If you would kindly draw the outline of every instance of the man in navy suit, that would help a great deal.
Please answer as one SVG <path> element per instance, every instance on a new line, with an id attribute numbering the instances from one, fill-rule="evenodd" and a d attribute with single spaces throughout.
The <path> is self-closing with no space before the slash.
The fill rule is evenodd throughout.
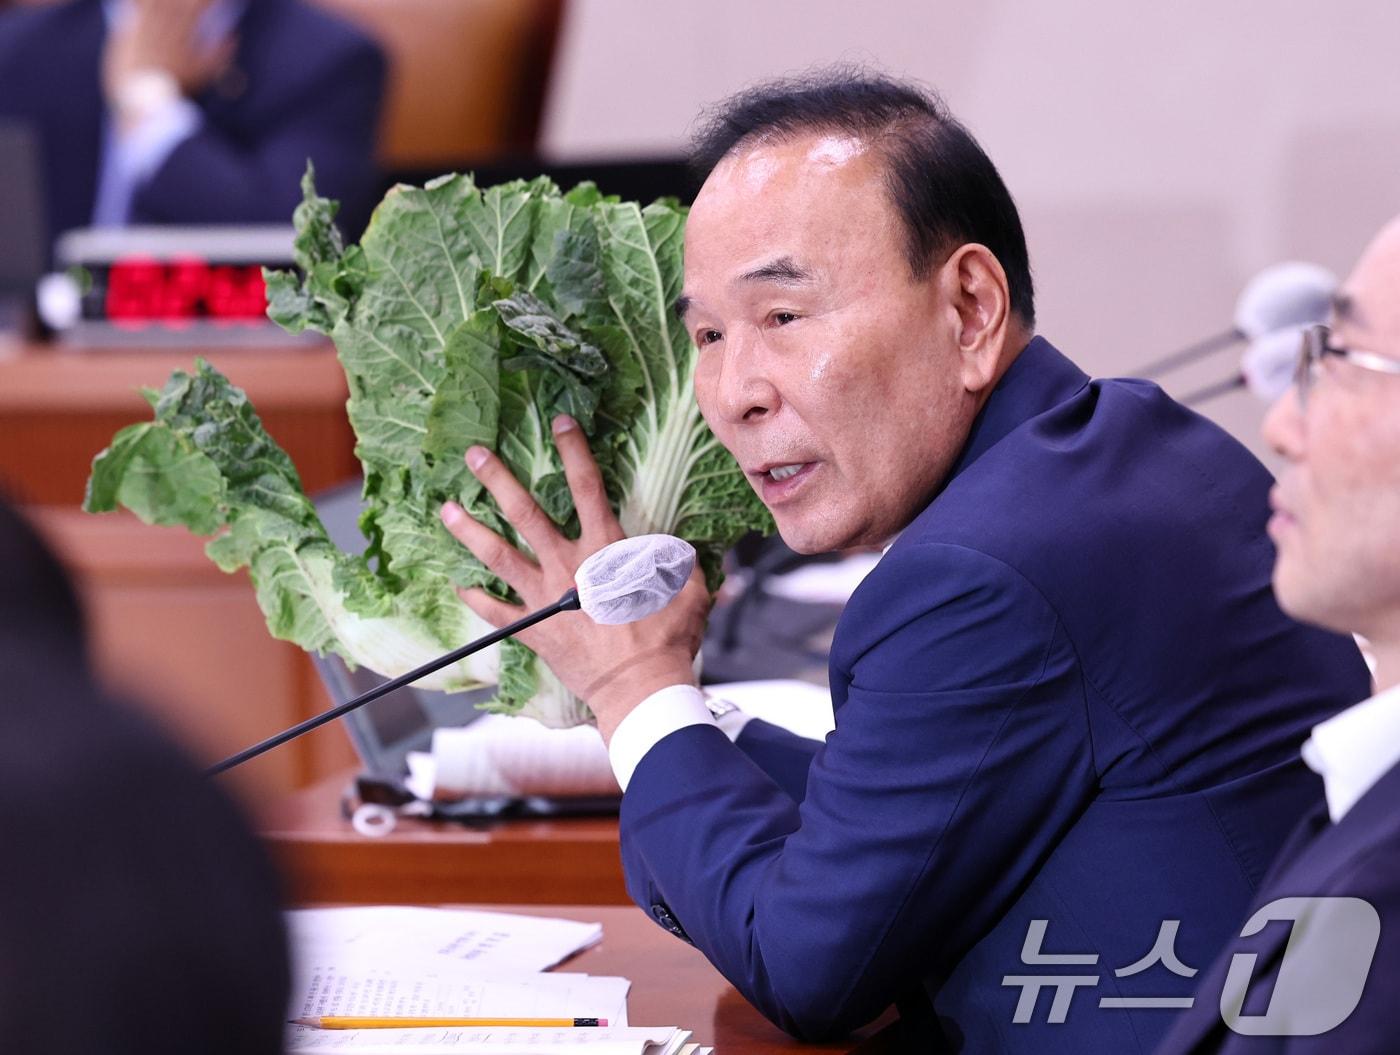
<path id="1" fill-rule="evenodd" d="M 19 9 L 0 15 L 0 116 L 30 124 L 39 136 L 51 236 L 88 225 L 289 223 L 300 196 L 299 181 L 309 158 L 316 166 L 320 191 L 342 201 L 341 225 L 353 236 L 367 219 L 379 186 L 373 158 L 384 77 L 384 60 L 379 48 L 357 29 L 299 0 L 75 0 L 60 5 Z"/>
<path id="2" fill-rule="evenodd" d="M 1271 501 L 1275 513 L 1268 527 L 1278 549 L 1273 582 L 1282 608 L 1299 619 L 1367 638 L 1375 655 L 1378 694 L 1315 726 L 1301 755 L 1323 778 L 1326 799 L 1301 823 L 1277 858 L 1234 941 L 1204 977 L 1192 1010 L 1182 1016 L 1160 1050 L 1165 1055 L 1193 1052 L 1379 1055 L 1396 1051 L 1400 1027 L 1394 992 L 1400 972 L 1400 553 L 1395 541 L 1400 527 L 1400 222 L 1399 218 L 1384 229 L 1364 255 L 1336 301 L 1333 327 L 1309 331 L 1293 390 L 1274 407 L 1265 425 L 1265 436 L 1287 462 Z"/>
<path id="3" fill-rule="evenodd" d="M 697 582 L 660 614 L 627 627 L 596 627 L 583 617 L 541 623 L 522 638 L 593 708 L 624 791 L 621 846 L 630 894 L 665 928 L 696 945 L 770 1019 L 800 1038 L 825 1038 L 864 1024 L 898 1001 L 918 1051 L 1122 1053 L 1149 1051 L 1233 927 L 1294 817 L 1320 796 L 1294 745 L 1307 728 L 1365 690 L 1369 676 L 1351 640 L 1294 624 L 1278 610 L 1268 586 L 1273 550 L 1262 528 L 1269 475 L 1240 445 L 1145 382 L 1094 382 L 1034 330 L 1033 287 L 1014 202 L 985 154 L 937 102 L 905 84 L 841 75 L 760 88 L 728 104 L 702 136 L 699 157 L 709 174 L 687 223 L 683 320 L 700 349 L 694 390 L 707 422 L 746 471 L 789 545 L 802 553 L 889 543 L 886 554 L 849 600 L 829 658 L 836 730 L 820 745 L 735 714 L 713 717 L 689 670 L 708 600 Z M 618 535 L 579 430 L 564 418 L 555 429 L 584 530 L 578 543 L 562 541 L 497 458 L 475 448 L 467 459 L 532 547 L 538 566 L 452 505 L 443 510 L 447 526 L 535 608 L 562 594 L 580 557 Z M 519 612 L 476 591 L 464 595 L 477 613 L 499 625 Z"/>

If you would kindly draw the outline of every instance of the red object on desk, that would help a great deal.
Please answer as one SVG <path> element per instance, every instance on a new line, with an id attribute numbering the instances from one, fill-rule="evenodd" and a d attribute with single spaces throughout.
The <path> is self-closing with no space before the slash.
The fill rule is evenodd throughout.
<path id="1" fill-rule="evenodd" d="M 103 311 L 107 319 L 117 325 L 133 327 L 155 322 L 177 325 L 199 319 L 264 323 L 267 304 L 261 266 L 224 264 L 213 266 L 198 258 L 185 258 L 168 262 L 136 256 L 114 262 L 106 273 L 106 292 Z"/>

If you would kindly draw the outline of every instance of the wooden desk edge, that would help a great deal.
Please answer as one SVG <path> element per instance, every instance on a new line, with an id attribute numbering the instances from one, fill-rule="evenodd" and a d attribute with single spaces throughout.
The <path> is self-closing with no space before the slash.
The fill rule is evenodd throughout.
<path id="1" fill-rule="evenodd" d="M 794 1039 L 769 1022 L 718 973 L 700 951 L 669 935 L 635 907 L 568 904 L 526 904 L 505 902 L 451 903 L 434 906 L 451 909 L 471 909 L 602 923 L 603 941 L 573 955 L 551 970 L 625 977 L 633 982 L 628 998 L 629 1021 L 638 1025 L 672 1025 L 692 1031 L 697 1042 L 715 1047 L 718 1055 L 792 1055 L 796 1053 L 864 1055 L 892 1055 L 903 1050 L 893 1009 L 848 1039 L 810 1045 Z M 638 957 L 646 957 L 645 970 L 637 970 Z M 318 902 L 314 907 L 336 907 Z"/>

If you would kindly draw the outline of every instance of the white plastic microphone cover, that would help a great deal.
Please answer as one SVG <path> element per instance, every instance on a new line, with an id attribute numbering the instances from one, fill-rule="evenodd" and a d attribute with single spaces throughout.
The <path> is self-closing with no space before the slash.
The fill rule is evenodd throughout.
<path id="1" fill-rule="evenodd" d="M 1317 265 L 1301 262 L 1285 262 L 1265 268 L 1249 281 L 1237 300 L 1234 321 L 1239 332 L 1252 341 L 1274 332 L 1323 322 L 1327 320 L 1338 281 L 1333 273 Z"/>
<path id="2" fill-rule="evenodd" d="M 582 610 L 599 624 L 616 625 L 639 620 L 661 610 L 682 590 L 694 567 L 697 553 L 689 543 L 670 535 L 654 534 L 628 538 L 607 546 L 588 557 L 577 570 L 575 580 Z"/>
<path id="3" fill-rule="evenodd" d="M 1272 403 L 1285 393 L 1294 380 L 1300 353 L 1303 332 L 1307 326 L 1293 326 L 1262 335 L 1251 342 L 1242 359 L 1242 373 L 1249 391 L 1264 402 Z"/>

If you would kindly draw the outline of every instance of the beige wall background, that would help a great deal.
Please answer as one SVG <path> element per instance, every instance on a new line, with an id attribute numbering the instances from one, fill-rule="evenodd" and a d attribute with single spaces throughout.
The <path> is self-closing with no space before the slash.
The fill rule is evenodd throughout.
<path id="1" fill-rule="evenodd" d="M 1390 0 L 1179 0 L 1171 4 L 1093 0 L 850 3 L 842 0 L 575 0 L 568 9 L 543 132 L 544 150 L 560 160 L 679 150 L 699 108 L 755 80 L 835 61 L 861 61 L 935 87 L 996 162 L 1023 212 L 1037 286 L 1040 331 L 1097 376 L 1114 376 L 1229 325 L 1236 296 L 1256 270 L 1280 260 L 1305 258 L 1345 274 L 1371 233 L 1400 209 L 1400 5 Z M 1263 456 L 1258 430 L 1265 408 L 1245 392 L 1200 407 Z M 1169 378 L 1165 386 L 1179 394 L 1228 375 L 1238 361 L 1227 353 Z"/>

